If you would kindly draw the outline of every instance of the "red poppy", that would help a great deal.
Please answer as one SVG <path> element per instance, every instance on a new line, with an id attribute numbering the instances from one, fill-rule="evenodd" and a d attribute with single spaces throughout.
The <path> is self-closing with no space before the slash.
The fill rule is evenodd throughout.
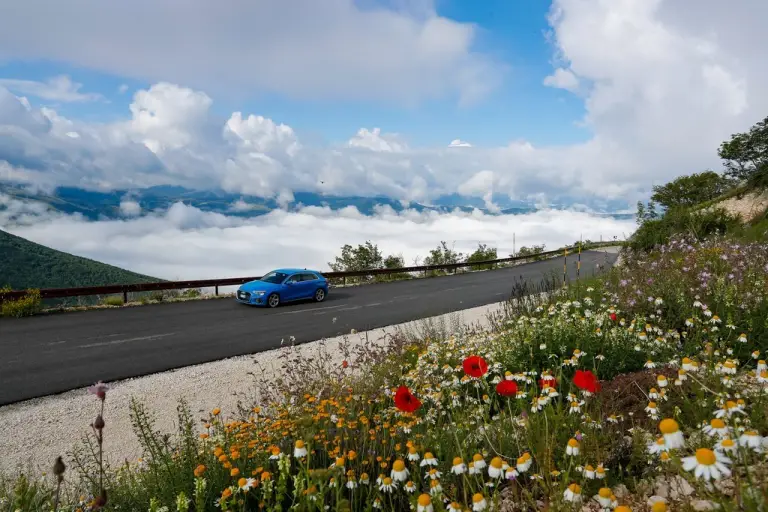
<path id="1" fill-rule="evenodd" d="M 599 391 L 601 387 L 597 378 L 590 370 L 577 370 L 573 380 L 574 383 L 579 389 L 593 393 Z"/>
<path id="2" fill-rule="evenodd" d="M 617 319 L 617 315 L 615 313 L 611 313 L 610 315 L 610 319 L 615 322 Z"/>
<path id="3" fill-rule="evenodd" d="M 395 405 L 399 410 L 410 413 L 414 412 L 420 408 L 422 404 L 420 400 L 413 395 L 406 386 L 400 386 L 396 392 L 394 398 Z"/>
<path id="4" fill-rule="evenodd" d="M 540 388 L 551 387 L 549 388 L 555 389 L 556 387 L 556 380 L 553 376 L 549 376 L 546 378 L 542 378 L 538 380 L 538 381 Z"/>
<path id="5" fill-rule="evenodd" d="M 472 377 L 479 378 L 486 374 L 488 370 L 488 364 L 482 357 L 478 356 L 471 356 L 466 358 L 463 362 L 463 366 L 464 372 L 468 375 Z"/>
<path id="6" fill-rule="evenodd" d="M 498 383 L 496 387 L 496 391 L 499 395 L 507 397 L 516 395 L 518 390 L 517 384 L 513 381 L 509 380 L 503 380 Z"/>
<path id="7" fill-rule="evenodd" d="M 349 364 L 347 360 L 343 360 L 342 362 L 342 366 L 344 369 L 348 368 Z"/>

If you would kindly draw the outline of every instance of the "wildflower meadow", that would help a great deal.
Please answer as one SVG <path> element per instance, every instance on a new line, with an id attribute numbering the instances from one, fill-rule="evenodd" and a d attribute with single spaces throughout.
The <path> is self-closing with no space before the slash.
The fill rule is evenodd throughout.
<path id="1" fill-rule="evenodd" d="M 101 457 L 102 443 L 109 443 L 108 390 L 102 383 L 93 387 L 95 419 L 83 444 L 42 480 L 23 477 L 0 484 L 0 511 L 87 511 L 96 510 L 167 511 L 388 511 L 647 510 L 766 510 L 768 503 L 768 244 L 716 237 L 700 243 L 679 239 L 647 254 L 623 254 L 623 264 L 601 277 L 513 306 L 488 330 L 463 328 L 429 332 L 422 336 L 395 336 L 388 342 L 345 355 L 341 363 L 330 356 L 304 362 L 285 347 L 284 375 L 276 382 L 254 382 L 260 399 L 235 411 L 213 410 L 199 423 L 181 402 L 178 433 L 157 433 L 150 413 L 137 401 L 132 406 L 135 429 L 145 451 L 141 460 L 113 467 Z"/>

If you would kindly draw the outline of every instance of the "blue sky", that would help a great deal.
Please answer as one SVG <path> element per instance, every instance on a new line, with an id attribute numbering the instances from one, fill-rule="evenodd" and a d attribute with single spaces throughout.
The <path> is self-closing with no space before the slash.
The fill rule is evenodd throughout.
<path id="1" fill-rule="evenodd" d="M 231 193 L 286 199 L 295 191 L 340 195 L 383 195 L 403 201 L 427 202 L 450 193 L 481 200 L 491 209 L 498 197 L 547 203 L 604 199 L 633 202 L 647 198 L 654 183 L 663 183 L 685 173 L 722 168 L 716 148 L 732 134 L 749 129 L 768 108 L 768 77 L 757 41 L 768 44 L 768 35 L 757 21 L 768 6 L 740 0 L 727 10 L 719 0 L 380 0 L 234 0 L 220 3 L 198 0 L 138 0 L 123 2 L 7 0 L 0 8 L 0 133 L 9 133 L 0 149 L 0 179 L 104 189 L 172 184 L 199 188 L 220 187 Z M 454 138 L 469 142 L 473 147 L 447 148 Z M 21 95 L 31 100 L 33 109 L 27 109 Z"/>
<path id="2" fill-rule="evenodd" d="M 478 28 L 472 50 L 495 58 L 506 67 L 501 86 L 480 101 L 467 106 L 458 105 L 453 96 L 440 101 L 426 101 L 410 106 L 398 106 L 372 101 L 303 100 L 275 93 L 258 93 L 233 96 L 213 93 L 213 111 L 225 117 L 235 110 L 262 115 L 291 126 L 302 136 L 333 143 L 344 142 L 361 127 L 380 127 L 382 131 L 401 134 L 414 146 L 441 146 L 458 137 L 479 146 L 500 146 L 517 139 L 525 139 L 537 145 L 574 143 L 586 140 L 590 134 L 588 130 L 575 124 L 585 115 L 582 101 L 567 91 L 544 86 L 542 82 L 552 71 L 553 46 L 545 39 L 545 32 L 551 30 L 546 19 L 551 2 L 542 0 L 507 1 L 487 0 L 480 4 L 465 0 L 440 0 L 435 5 L 438 14 L 459 22 L 475 24 Z M 56 104 L 57 111 L 62 115 L 90 121 L 114 121 L 128 116 L 128 106 L 136 89 L 149 87 L 152 83 L 129 77 L 110 74 L 58 61 L 12 60 L 0 65 L 0 78 L 43 81 L 53 76 L 64 74 L 83 85 L 81 91 L 100 93 L 107 101 Z M 117 93 L 123 83 L 130 87 L 125 94 Z"/>

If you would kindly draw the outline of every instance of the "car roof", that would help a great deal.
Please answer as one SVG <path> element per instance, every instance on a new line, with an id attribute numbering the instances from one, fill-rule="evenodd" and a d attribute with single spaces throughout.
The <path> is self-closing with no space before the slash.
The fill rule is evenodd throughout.
<path id="1" fill-rule="evenodd" d="M 303 272 L 310 272 L 318 274 L 322 274 L 320 272 L 312 269 L 307 269 L 287 268 L 279 268 L 281 269 L 276 269 L 272 271 L 277 272 L 288 274 L 293 274 Z"/>

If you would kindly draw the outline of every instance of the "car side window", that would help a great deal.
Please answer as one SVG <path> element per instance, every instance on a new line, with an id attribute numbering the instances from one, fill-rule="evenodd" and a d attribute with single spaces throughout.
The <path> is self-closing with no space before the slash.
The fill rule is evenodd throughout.
<path id="1" fill-rule="evenodd" d="M 306 273 L 302 274 L 302 280 L 305 281 L 312 281 L 317 279 L 317 276 L 311 273 Z"/>
<path id="2" fill-rule="evenodd" d="M 292 275 L 286 282 L 288 282 L 295 283 L 300 281 L 301 275 L 299 274 L 294 274 L 296 275 Z"/>

